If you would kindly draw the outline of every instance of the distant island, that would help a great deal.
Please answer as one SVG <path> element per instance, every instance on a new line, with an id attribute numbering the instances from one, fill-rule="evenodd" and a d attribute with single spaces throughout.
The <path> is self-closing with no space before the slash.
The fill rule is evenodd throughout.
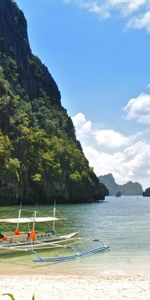
<path id="1" fill-rule="evenodd" d="M 125 184 L 121 185 L 120 185 L 116 183 L 114 178 L 112 174 L 106 174 L 108 175 L 100 176 L 99 177 L 100 182 L 104 184 L 107 188 L 109 191 L 109 195 L 112 196 L 130 195 L 142 195 L 143 193 L 143 189 L 141 184 L 137 182 L 134 182 L 130 181 Z"/>
<path id="2" fill-rule="evenodd" d="M 148 188 L 143 192 L 143 196 L 148 197 L 150 197 L 150 187 Z"/>

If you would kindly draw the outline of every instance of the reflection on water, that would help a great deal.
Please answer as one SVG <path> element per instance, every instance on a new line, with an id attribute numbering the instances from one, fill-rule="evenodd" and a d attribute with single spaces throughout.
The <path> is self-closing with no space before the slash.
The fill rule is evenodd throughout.
<path id="1" fill-rule="evenodd" d="M 150 198 L 136 197 L 124 197 L 126 196 L 118 198 L 112 197 L 107 197 L 105 202 L 93 204 L 69 205 L 60 205 L 57 208 L 62 216 L 67 217 L 68 221 L 64 223 L 59 222 L 57 226 L 57 230 L 62 233 L 80 230 L 80 236 L 92 239 L 97 238 L 101 240 L 106 244 L 110 245 L 111 249 L 108 251 L 89 257 L 61 263 L 48 264 L 46 263 L 41 266 L 41 264 L 32 262 L 34 255 L 28 253 L 17 256 L 1 256 L 0 259 L 1 266 L 0 271 L 4 272 L 3 266 L 5 265 L 5 271 L 20 272 L 20 268 L 24 273 L 28 273 L 29 268 L 33 273 L 48 273 L 52 272 L 59 273 L 77 273 L 98 274 L 102 271 L 107 271 L 111 269 L 122 270 L 129 268 L 140 271 L 150 266 L 150 211 Z M 17 214 L 17 209 L 6 207 L 4 208 L 0 208 L 0 217 L 8 217 L 8 213 Z M 63 256 L 64 250 L 62 249 L 56 250 L 45 251 L 43 256 L 48 256 L 57 255 L 59 250 Z M 52 207 L 45 206 L 38 209 L 47 215 L 47 212 L 52 211 Z M 24 208 L 31 211 L 31 207 Z M 0 230 L 2 230 L 2 224 L 0 224 Z"/>

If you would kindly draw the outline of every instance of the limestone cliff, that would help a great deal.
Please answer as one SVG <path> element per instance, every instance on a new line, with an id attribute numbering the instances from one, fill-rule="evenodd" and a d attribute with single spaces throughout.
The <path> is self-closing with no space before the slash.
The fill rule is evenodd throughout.
<path id="1" fill-rule="evenodd" d="M 27 23 L 23 13 L 13 0 L 0 0 L 0 171 L 0 204 L 13 204 L 23 201 L 26 203 L 32 203 L 38 201 L 38 203 L 50 203 L 55 199 L 59 202 L 75 203 L 80 202 L 93 202 L 104 198 L 108 191 L 103 184 L 100 184 L 98 179 L 89 165 L 87 160 L 84 155 L 80 143 L 76 139 L 75 133 L 72 121 L 61 104 L 61 96 L 56 83 L 46 67 L 41 63 L 40 59 L 33 55 L 29 44 L 27 30 Z"/>

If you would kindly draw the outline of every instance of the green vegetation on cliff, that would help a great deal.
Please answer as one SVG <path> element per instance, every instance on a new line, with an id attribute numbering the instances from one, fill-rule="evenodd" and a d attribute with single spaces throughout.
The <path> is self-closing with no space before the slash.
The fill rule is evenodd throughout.
<path id="1" fill-rule="evenodd" d="M 23 14 L 12 0 L 0 0 L 0 171 L 0 204 L 14 204 L 22 200 L 26 203 L 31 203 L 36 200 L 40 203 L 51 203 L 55 198 L 59 202 L 86 202 L 99 200 L 104 198 L 108 191 L 103 184 L 100 184 L 98 179 L 89 165 L 87 160 L 84 155 L 80 143 L 76 139 L 73 124 L 71 119 L 67 114 L 66 110 L 62 107 L 60 93 L 56 84 L 51 75 L 46 68 L 37 57 L 32 54 L 28 41 L 26 21 Z"/>

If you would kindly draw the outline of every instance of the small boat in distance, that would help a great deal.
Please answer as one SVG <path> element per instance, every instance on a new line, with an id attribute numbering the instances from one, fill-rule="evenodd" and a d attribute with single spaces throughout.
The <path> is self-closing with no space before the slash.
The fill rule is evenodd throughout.
<path id="1" fill-rule="evenodd" d="M 5 224 L 7 227 L 16 225 L 15 230 L 13 231 L 7 231 L 0 233 L 0 255 L 2 254 L 17 253 L 22 251 L 26 252 L 30 250 L 36 250 L 40 249 L 42 250 L 46 249 L 53 248 L 57 245 L 57 243 L 62 244 L 71 240 L 75 238 L 79 233 L 79 231 L 75 232 L 68 233 L 63 235 L 56 234 L 55 227 L 56 222 L 66 220 L 66 218 L 56 217 L 56 207 L 54 204 L 53 215 L 51 216 L 37 216 L 37 210 L 34 211 L 34 215 L 30 217 L 21 217 L 22 212 L 22 205 L 20 205 L 19 213 L 17 218 L 0 218 L 0 224 Z M 38 223 L 47 223 L 49 228 L 48 230 L 40 231 L 36 228 Z M 20 224 L 26 225 L 26 230 L 20 231 Z M 51 229 L 50 228 L 49 224 L 52 224 Z"/>

